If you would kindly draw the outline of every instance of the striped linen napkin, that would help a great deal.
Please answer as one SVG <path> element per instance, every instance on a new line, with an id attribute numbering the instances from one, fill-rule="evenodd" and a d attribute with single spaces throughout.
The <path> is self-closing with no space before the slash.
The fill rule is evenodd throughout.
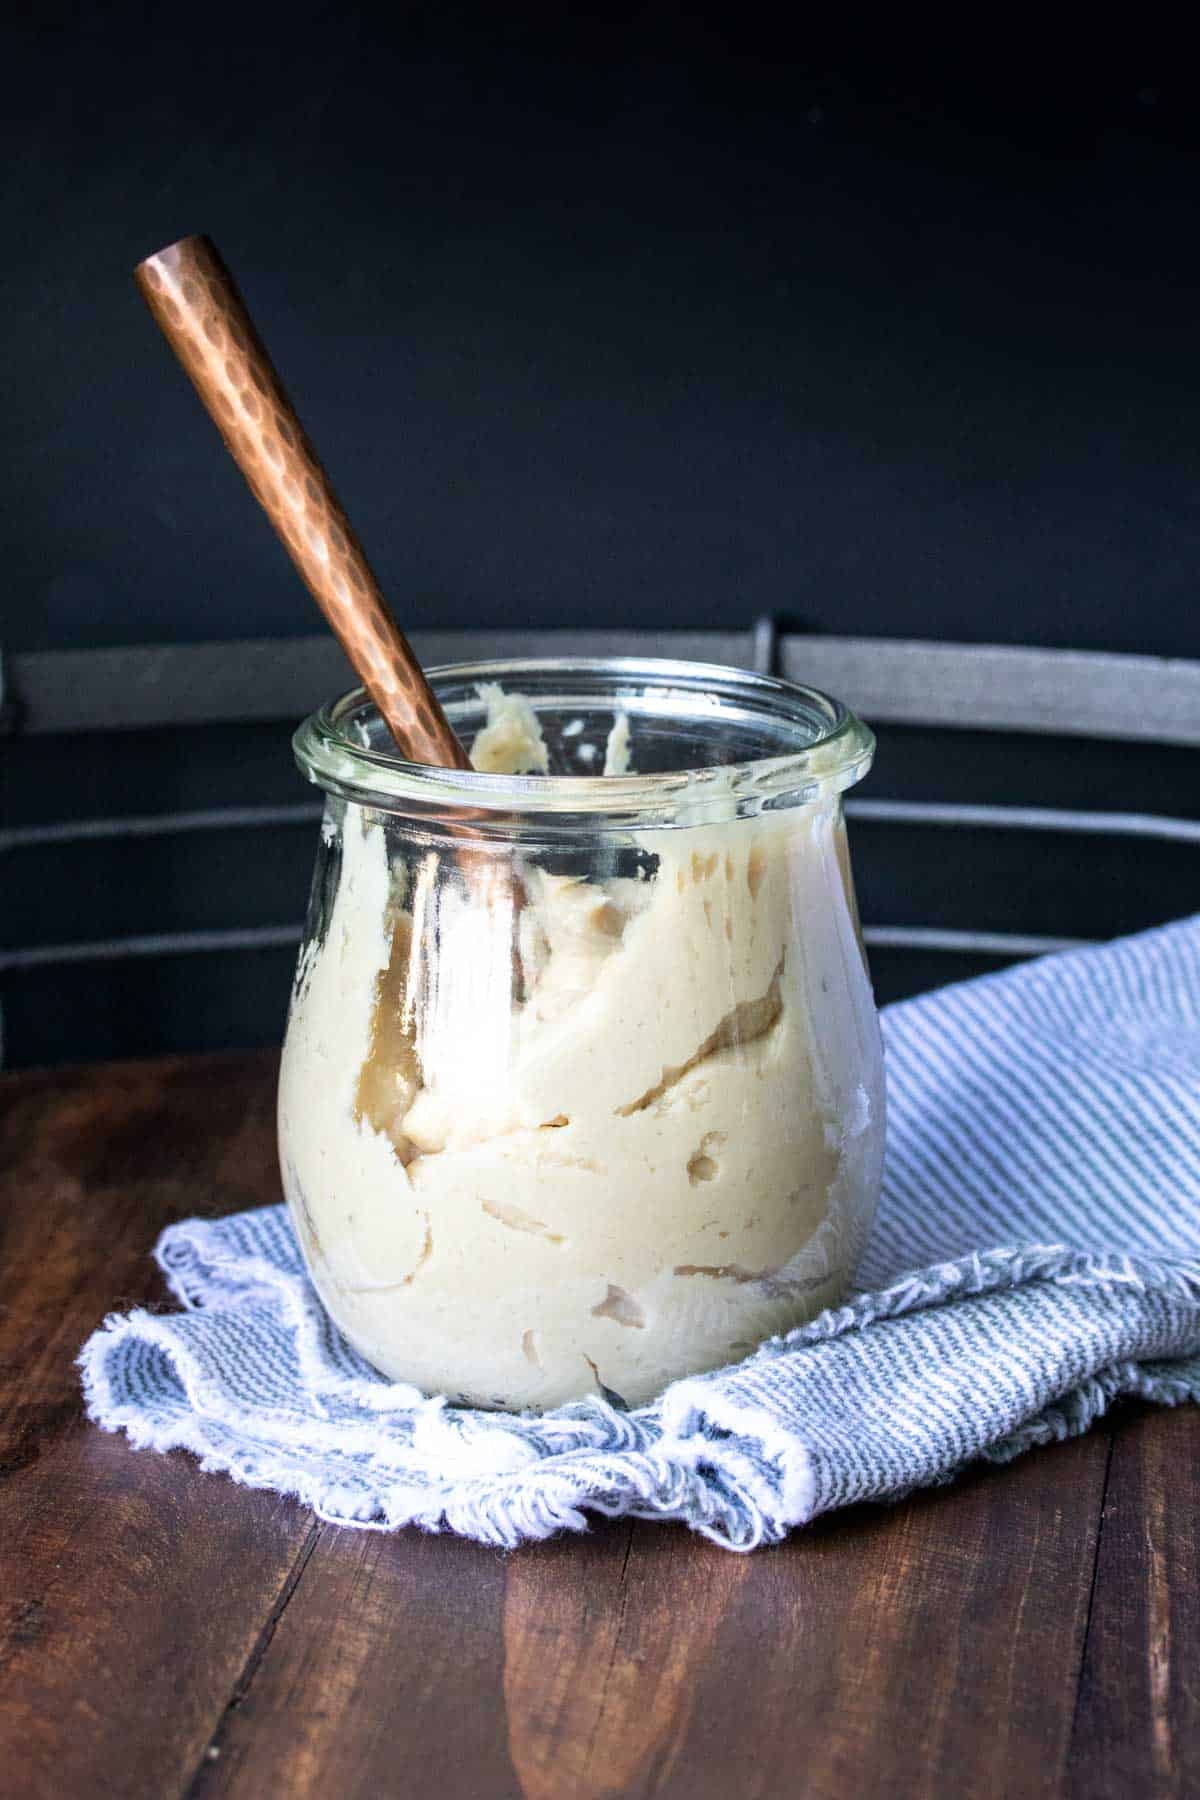
<path id="1" fill-rule="evenodd" d="M 628 1413 L 591 1398 L 538 1418 L 465 1411 L 383 1379 L 339 1338 L 311 1289 L 282 1205 L 165 1230 L 155 1252 L 182 1312 L 109 1317 L 80 1357 L 89 1414 L 141 1447 L 192 1449 L 204 1468 L 293 1495 L 337 1523 L 388 1530 L 411 1522 L 507 1546 L 585 1525 L 588 1512 L 680 1519 L 726 1547 L 748 1550 L 831 1508 L 947 1480 L 977 1458 L 1005 1461 L 1034 1445 L 1082 1433 L 1122 1393 L 1170 1404 L 1200 1398 L 1200 917 L 1100 947 L 1058 955 L 885 1009 L 890 1131 L 881 1212 L 851 1300 L 729 1369 L 673 1384 L 656 1404 Z"/>

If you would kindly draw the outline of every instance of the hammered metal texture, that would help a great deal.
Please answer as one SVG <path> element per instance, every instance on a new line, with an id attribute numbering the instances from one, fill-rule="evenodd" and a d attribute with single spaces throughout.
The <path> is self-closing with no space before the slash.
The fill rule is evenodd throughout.
<path id="1" fill-rule="evenodd" d="M 281 384 L 231 276 L 210 239 L 192 235 L 142 261 L 134 273 L 139 289 L 217 426 L 227 446 L 379 710 L 403 757 L 420 763 L 468 769 L 470 760 L 449 724 L 409 644 L 392 617 L 359 542 Z"/>

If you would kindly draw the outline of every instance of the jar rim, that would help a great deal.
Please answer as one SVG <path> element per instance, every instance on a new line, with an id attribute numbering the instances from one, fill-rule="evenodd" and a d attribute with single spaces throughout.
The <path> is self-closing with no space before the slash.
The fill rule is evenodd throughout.
<path id="1" fill-rule="evenodd" d="M 684 825 L 813 803 L 852 787 L 871 767 L 875 736 L 843 703 L 810 686 L 718 664 L 652 657 L 602 658 L 542 657 L 461 662 L 434 667 L 426 673 L 452 724 L 481 701 L 466 698 L 487 683 L 565 704 L 586 700 L 637 717 L 732 718 L 767 722 L 784 746 L 779 752 L 735 762 L 620 776 L 500 774 L 416 764 L 370 742 L 368 725 L 380 726 L 379 715 L 361 686 L 320 708 L 301 723 L 292 740 L 296 759 L 306 777 L 327 792 L 370 808 L 399 813 L 467 818 L 478 828 L 519 826 L 524 822 L 585 827 Z"/>

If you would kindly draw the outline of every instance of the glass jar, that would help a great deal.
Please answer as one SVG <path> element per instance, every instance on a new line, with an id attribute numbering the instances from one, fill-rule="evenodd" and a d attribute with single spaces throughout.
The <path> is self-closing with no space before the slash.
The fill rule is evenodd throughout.
<path id="1" fill-rule="evenodd" d="M 453 665 L 430 675 L 455 731 L 494 772 L 454 772 L 401 761 L 361 689 L 312 716 L 294 739 L 299 766 L 328 796 L 305 936 L 299 959 L 281 1070 L 278 1129 L 285 1194 L 318 1294 L 348 1341 L 388 1376 L 478 1407 L 543 1408 L 597 1391 L 631 1406 L 649 1401 L 673 1378 L 732 1362 L 843 1297 L 873 1218 L 880 1180 L 885 1117 L 881 1049 L 852 886 L 839 796 L 869 768 L 874 738 L 842 705 L 812 690 L 730 669 L 654 659 L 549 660 Z M 507 766 L 548 766 L 550 773 L 502 773 Z M 505 710 L 499 691 L 527 699 Z"/>

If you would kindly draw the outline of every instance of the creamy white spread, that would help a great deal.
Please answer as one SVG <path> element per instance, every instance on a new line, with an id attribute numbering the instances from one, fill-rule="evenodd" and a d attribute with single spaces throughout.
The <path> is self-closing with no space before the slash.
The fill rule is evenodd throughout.
<path id="1" fill-rule="evenodd" d="M 623 776 L 631 771 L 630 728 L 628 716 L 622 711 L 617 716 L 607 738 L 603 774 L 607 777 Z"/>
<path id="2" fill-rule="evenodd" d="M 508 693 L 495 683 L 481 684 L 478 691 L 487 708 L 486 725 L 477 735 L 471 753 L 472 764 L 479 772 L 518 774 L 530 773 L 545 774 L 549 768 L 547 749 L 537 715 L 526 697 L 516 693 Z"/>
<path id="3" fill-rule="evenodd" d="M 286 1191 L 318 1291 L 348 1339 L 387 1375 L 476 1404 L 544 1407 L 600 1389 L 642 1404 L 676 1376 L 731 1361 L 842 1297 L 870 1222 L 881 1172 L 883 1096 L 878 1031 L 848 889 L 843 828 L 832 804 L 726 824 L 637 833 L 641 874 L 593 881 L 553 873 L 522 857 L 514 956 L 513 910 L 476 878 L 446 880 L 432 851 L 414 863 L 390 857 L 381 816 L 346 807 L 340 879 L 324 939 L 302 967 L 285 1045 L 280 1090 L 280 1141 Z M 545 748 L 532 707 L 496 692 L 473 755 L 480 767 L 545 768 Z M 628 724 L 609 738 L 607 766 L 627 757 Z"/>

